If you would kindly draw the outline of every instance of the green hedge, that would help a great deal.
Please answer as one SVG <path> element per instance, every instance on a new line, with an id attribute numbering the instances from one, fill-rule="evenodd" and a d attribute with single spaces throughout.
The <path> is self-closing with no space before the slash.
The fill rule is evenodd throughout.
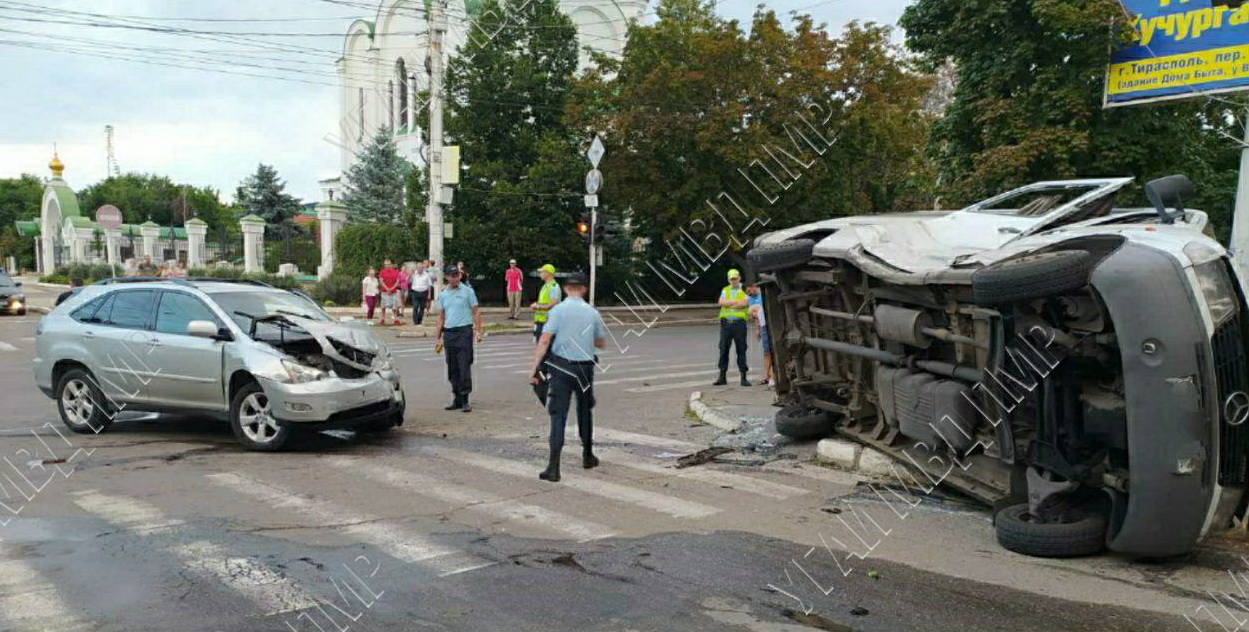
<path id="1" fill-rule="evenodd" d="M 388 258 L 397 264 L 424 258 L 426 251 L 422 241 L 414 229 L 393 225 L 368 223 L 348 225 L 342 228 L 335 239 L 335 274 L 355 278 L 357 283 L 369 267 L 380 269 L 382 262 Z"/>
<path id="2" fill-rule="evenodd" d="M 284 289 L 295 289 L 302 286 L 296 278 L 264 273 L 244 273 L 242 268 L 221 266 L 209 268 L 193 268 L 188 271 L 188 277 L 211 277 L 227 279 L 242 279 L 260 281 Z"/>
<path id="3" fill-rule="evenodd" d="M 52 274 L 41 277 L 40 281 L 46 283 L 68 284 L 74 279 L 81 279 L 85 285 L 99 280 L 116 276 L 125 276 L 124 267 L 120 265 L 114 267 L 104 264 L 90 264 L 80 263 L 60 266 L 55 269 Z"/>
<path id="4" fill-rule="evenodd" d="M 361 304 L 361 278 L 337 273 L 327 278 L 317 282 L 311 289 L 311 294 L 313 298 L 325 305 L 344 306 L 355 306 Z"/>

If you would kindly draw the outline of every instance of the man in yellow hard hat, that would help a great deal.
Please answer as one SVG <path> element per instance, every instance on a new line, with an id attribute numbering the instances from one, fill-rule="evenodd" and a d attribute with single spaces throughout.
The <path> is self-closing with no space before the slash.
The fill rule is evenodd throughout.
<path id="1" fill-rule="evenodd" d="M 538 296 L 538 300 L 530 306 L 534 311 L 534 342 L 540 340 L 549 312 L 562 298 L 560 286 L 555 279 L 556 269 L 553 265 L 548 263 L 539 268 L 539 275 L 543 283 Z"/>
<path id="2" fill-rule="evenodd" d="M 737 364 L 741 374 L 740 386 L 750 386 L 747 376 L 746 346 L 748 330 L 747 326 L 749 315 L 748 295 L 742 285 L 740 272 L 734 268 L 727 273 L 729 285 L 723 288 L 718 303 L 720 307 L 719 317 L 720 325 L 718 378 L 712 385 L 725 385 L 727 381 L 726 375 L 728 370 L 730 346 L 735 346 Z"/>

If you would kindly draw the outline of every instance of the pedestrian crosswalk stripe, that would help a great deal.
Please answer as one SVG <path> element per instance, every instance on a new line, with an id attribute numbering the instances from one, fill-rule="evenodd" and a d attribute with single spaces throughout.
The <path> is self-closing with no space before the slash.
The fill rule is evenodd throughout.
<path id="1" fill-rule="evenodd" d="M 723 487 L 728 487 L 745 492 L 772 498 L 786 499 L 808 493 L 805 489 L 705 467 L 678 469 L 644 460 L 627 452 L 613 449 L 605 449 L 600 456 L 606 462 L 649 473 L 693 480 Z"/>
<path id="2" fill-rule="evenodd" d="M 799 476 L 809 479 L 844 486 L 853 487 L 866 479 L 861 475 L 849 472 L 816 465 L 804 465 L 783 467 L 779 465 L 766 466 L 764 471 L 770 471 Z"/>
<path id="3" fill-rule="evenodd" d="M 594 427 L 595 438 L 615 442 L 635 444 L 670 449 L 680 450 L 692 452 L 704 449 L 706 446 L 700 444 L 669 438 L 599 427 Z M 576 430 L 571 423 L 567 429 L 573 434 Z"/>
<path id="4" fill-rule="evenodd" d="M 522 350 L 518 351 L 488 353 L 474 352 L 474 361 L 487 360 L 505 360 L 514 358 L 533 357 L 533 350 L 527 351 Z M 441 356 L 424 359 L 427 362 L 442 362 L 446 360 Z"/>
<path id="5" fill-rule="evenodd" d="M 577 491 L 635 505 L 679 518 L 702 518 L 718 513 L 720 509 L 707 505 L 603 480 L 595 477 L 569 476 L 564 478 L 560 484 Z M 482 469 L 537 482 L 537 474 L 540 468 L 532 464 L 458 450 L 440 448 L 424 450 L 439 457 Z"/>
<path id="6" fill-rule="evenodd" d="M 651 364 L 661 364 L 665 362 L 670 362 L 672 358 L 649 358 L 645 356 L 630 356 L 622 358 L 609 356 L 609 357 L 600 356 L 597 367 L 601 371 L 604 369 L 611 369 L 620 366 L 627 366 Z M 507 366 L 485 367 L 488 368 L 510 368 L 518 365 L 505 365 Z M 513 371 L 514 374 L 524 374 L 529 371 L 524 370 Z M 519 365 L 520 366 L 529 366 L 532 362 Z"/>
<path id="7" fill-rule="evenodd" d="M 315 607 L 317 602 L 302 593 L 290 580 L 250 558 L 234 557 L 224 547 L 206 540 L 197 540 L 160 547 L 179 558 L 185 568 L 194 573 L 212 575 L 224 585 L 250 600 L 269 615 Z M 181 525 L 179 521 L 167 519 L 157 507 L 133 499 L 105 495 L 94 491 L 77 492 L 74 502 L 87 511 L 114 525 L 146 537 L 153 537 L 159 546 L 163 534 L 170 533 Z"/>
<path id="8" fill-rule="evenodd" d="M 430 568 L 441 576 L 457 574 L 492 565 L 491 561 L 476 557 L 436 542 L 415 530 L 381 522 L 382 518 L 347 509 L 329 501 L 315 500 L 298 495 L 294 492 L 270 483 L 233 473 L 207 474 L 210 480 L 232 490 L 277 508 L 289 508 L 324 524 L 341 524 L 341 530 L 400 560 Z"/>
<path id="9" fill-rule="evenodd" d="M 11 630 L 30 630 L 63 631 L 86 630 L 96 627 L 81 620 L 72 612 L 53 584 L 46 582 L 39 572 L 21 559 L 0 559 L 0 629 Z M 11 551 L 2 549 L 6 557 Z"/>
<path id="10" fill-rule="evenodd" d="M 359 458 L 332 458 L 329 465 L 353 472 L 358 472 L 375 481 L 401 488 L 406 491 L 458 505 L 465 510 L 485 514 L 492 517 L 532 526 L 583 542 L 610 537 L 615 535 L 608 526 L 585 521 L 551 510 L 456 484 L 409 470 L 364 461 Z"/>
<path id="11" fill-rule="evenodd" d="M 0 341 L 0 351 L 17 351 L 18 347 L 6 342 Z"/>
<path id="12" fill-rule="evenodd" d="M 645 371 L 684 369 L 707 366 L 706 362 L 671 365 L 665 365 L 661 367 L 635 366 L 624 367 L 613 364 L 605 364 L 600 367 L 600 374 L 605 376 L 626 373 L 634 373 Z"/>
<path id="13" fill-rule="evenodd" d="M 651 380 L 656 381 L 663 381 L 671 378 L 688 377 L 702 375 L 713 375 L 718 372 L 714 370 L 701 370 L 697 371 L 693 371 L 670 373 L 651 374 L 603 380 L 595 380 L 595 386 L 606 385 L 611 385 L 628 382 L 643 381 Z"/>
<path id="14" fill-rule="evenodd" d="M 625 393 L 644 393 L 659 392 L 673 390 L 687 390 L 694 387 L 711 385 L 706 379 L 671 383 L 662 383 L 625 389 Z"/>

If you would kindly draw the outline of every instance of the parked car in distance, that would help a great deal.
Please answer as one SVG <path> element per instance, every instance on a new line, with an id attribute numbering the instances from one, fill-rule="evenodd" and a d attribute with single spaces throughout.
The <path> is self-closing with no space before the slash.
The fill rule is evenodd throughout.
<path id="1" fill-rule="evenodd" d="M 129 411 L 206 415 L 229 421 L 238 440 L 248 449 L 268 451 L 281 449 L 296 431 L 338 429 L 384 431 L 402 424 L 406 401 L 388 349 L 371 331 L 353 323 L 338 323 L 308 296 L 259 283 L 212 279 L 109 279 L 83 288 L 42 319 L 36 331 L 35 381 L 41 391 L 56 401 L 63 422 L 75 433 L 97 433 L 108 429 L 120 412 Z"/>
<path id="2" fill-rule="evenodd" d="M 13 315 L 25 315 L 27 311 L 26 299 L 21 287 L 22 283 L 14 280 L 5 273 L 0 272 L 0 312 Z"/>
<path id="3" fill-rule="evenodd" d="M 1227 527 L 1245 508 L 1249 461 L 1249 358 L 1246 354 L 1246 271 L 1212 236 L 1205 212 L 1182 208 L 1192 189 L 1187 177 L 1173 175 L 1144 185 L 1153 208 L 1119 208 L 1114 200 L 1131 178 L 1045 182 L 1029 185 L 955 211 L 847 217 L 791 228 L 760 237 L 747 259 L 759 274 L 778 367 L 779 431 L 811 439 L 836 432 L 897 458 L 899 485 L 922 489 L 946 483 L 999 508 L 995 520 L 998 542 L 1007 549 L 1034 556 L 1073 556 L 1109 550 L 1142 557 L 1166 557 L 1189 552 L 1203 536 Z"/>

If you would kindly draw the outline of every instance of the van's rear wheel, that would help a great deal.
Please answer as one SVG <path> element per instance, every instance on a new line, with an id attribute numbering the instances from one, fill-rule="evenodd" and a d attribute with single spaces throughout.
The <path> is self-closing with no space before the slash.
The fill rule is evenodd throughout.
<path id="1" fill-rule="evenodd" d="M 1107 519 L 1098 513 L 1081 510 L 1073 510 L 1060 521 L 1041 522 L 1029 513 L 1028 503 L 1022 503 L 1004 508 L 996 514 L 995 525 L 997 539 L 1000 545 L 1010 551 L 1034 557 L 1072 557 L 1096 554 L 1104 549 L 1107 529 Z"/>
<path id="2" fill-rule="evenodd" d="M 814 241 L 809 239 L 795 239 L 771 244 L 767 244 L 754 248 L 747 253 L 747 260 L 754 272 L 763 272 L 780 270 L 802 265 L 810 261 L 813 255 Z"/>
<path id="3" fill-rule="evenodd" d="M 279 425 L 271 413 L 268 399 L 260 385 L 252 382 L 239 389 L 231 403 L 231 425 L 237 439 L 249 450 L 262 451 L 273 451 L 280 450 L 290 438 L 293 430 L 288 426 Z"/>
<path id="4" fill-rule="evenodd" d="M 113 416 L 106 404 L 107 401 L 94 376 L 84 368 L 71 368 L 62 375 L 57 385 L 56 396 L 59 413 L 64 424 L 73 432 L 83 434 L 97 434 L 109 428 L 113 420 Z"/>

